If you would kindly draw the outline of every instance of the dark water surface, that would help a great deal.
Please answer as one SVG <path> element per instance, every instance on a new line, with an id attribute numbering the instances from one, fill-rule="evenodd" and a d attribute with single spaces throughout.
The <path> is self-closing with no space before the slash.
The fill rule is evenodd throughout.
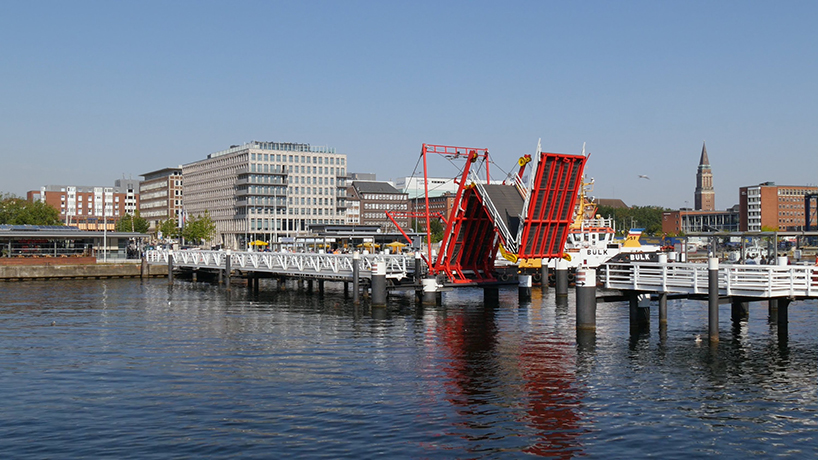
<path id="1" fill-rule="evenodd" d="M 732 324 L 729 304 L 721 308 L 721 341 L 716 348 L 695 339 L 707 331 L 707 303 L 691 301 L 669 301 L 669 327 L 660 330 L 654 309 L 649 332 L 631 335 L 626 303 L 599 304 L 596 340 L 577 346 L 573 301 L 557 306 L 552 291 L 543 296 L 536 289 L 532 301 L 519 304 L 516 289 L 501 290 L 499 305 L 484 306 L 482 290 L 467 289 L 445 294 L 443 307 L 417 307 L 410 297 L 390 298 L 389 309 L 357 308 L 331 283 L 324 295 L 300 293 L 294 284 L 284 293 L 263 282 L 258 296 L 237 287 L 229 294 L 216 285 L 178 281 L 171 290 L 164 279 L 0 283 L 0 458 L 515 458 L 540 456 L 606 458 L 786 457 L 818 459 L 818 306 L 814 301 L 791 304 L 788 340 L 779 341 L 776 326 L 768 321 L 766 303 L 751 303 L 749 321 Z"/>

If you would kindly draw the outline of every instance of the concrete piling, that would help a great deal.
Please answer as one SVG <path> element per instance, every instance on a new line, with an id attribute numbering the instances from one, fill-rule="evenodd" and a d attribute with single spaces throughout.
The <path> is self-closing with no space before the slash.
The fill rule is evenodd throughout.
<path id="1" fill-rule="evenodd" d="M 576 324 L 577 330 L 596 330 L 596 270 L 592 268 L 578 268 L 576 274 Z"/>
<path id="2" fill-rule="evenodd" d="M 354 251 L 352 259 L 352 266 L 353 288 L 353 302 L 356 304 L 360 303 L 360 278 L 359 274 L 360 254 L 356 251 Z"/>
<path id="3" fill-rule="evenodd" d="M 386 277 L 386 262 L 377 262 L 373 264 L 371 279 L 371 301 L 372 305 L 386 305 L 387 298 Z"/>
<path id="4" fill-rule="evenodd" d="M 719 265 L 718 258 L 712 257 L 708 259 L 708 333 L 710 342 L 719 342 L 719 332 L 718 325 L 719 319 L 718 302 L 719 298 L 718 283 Z"/>
<path id="5" fill-rule="evenodd" d="M 422 304 L 428 304 L 433 305 L 437 303 L 437 280 L 433 277 L 427 277 L 422 280 L 423 291 Z"/>
<path id="6" fill-rule="evenodd" d="M 173 284 L 173 252 L 169 250 L 168 255 L 168 282 L 169 284 Z"/>
<path id="7" fill-rule="evenodd" d="M 232 269 L 231 264 L 231 252 L 228 250 L 226 253 L 225 264 L 225 268 L 224 273 L 226 290 L 230 292 L 231 284 L 231 273 Z"/>
<path id="8" fill-rule="evenodd" d="M 555 271 L 555 278 L 556 297 L 564 297 L 568 295 L 568 270 L 567 261 L 561 258 L 557 258 L 555 264 L 556 264 Z"/>
<path id="9" fill-rule="evenodd" d="M 533 283 L 532 280 L 532 275 L 522 274 L 518 276 L 518 292 L 520 301 L 529 301 L 531 298 L 531 292 Z"/>
<path id="10" fill-rule="evenodd" d="M 650 323 L 650 298 L 649 294 L 643 293 L 640 294 L 638 291 L 631 291 L 628 296 L 629 302 L 629 315 L 630 325 L 632 329 L 640 329 L 649 327 Z"/>

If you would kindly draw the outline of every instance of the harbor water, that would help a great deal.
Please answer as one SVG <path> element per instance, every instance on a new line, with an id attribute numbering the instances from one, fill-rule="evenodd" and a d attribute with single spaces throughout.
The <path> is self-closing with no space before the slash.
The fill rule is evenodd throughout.
<path id="1" fill-rule="evenodd" d="M 462 289 L 444 293 L 442 306 L 417 306 L 410 293 L 390 297 L 386 309 L 354 304 L 331 282 L 323 294 L 300 291 L 294 282 L 281 292 L 272 281 L 262 280 L 258 295 L 236 285 L 230 293 L 218 285 L 177 280 L 171 288 L 165 280 L 77 280 L 0 283 L 0 458 L 521 458 L 543 456 L 562 458 L 818 457 L 818 305 L 815 300 L 791 303 L 787 338 L 781 339 L 764 303 L 751 303 L 748 320 L 732 323 L 729 304 L 720 308 L 720 342 L 712 347 L 707 340 L 707 302 L 669 300 L 667 328 L 659 328 L 656 307 L 652 307 L 650 330 L 630 331 L 627 303 L 598 304 L 596 336 L 577 341 L 573 300 L 556 303 L 553 290 L 543 293 L 535 289 L 530 301 L 520 303 L 516 286 L 500 290 L 499 301 L 486 306 L 481 289 Z"/>

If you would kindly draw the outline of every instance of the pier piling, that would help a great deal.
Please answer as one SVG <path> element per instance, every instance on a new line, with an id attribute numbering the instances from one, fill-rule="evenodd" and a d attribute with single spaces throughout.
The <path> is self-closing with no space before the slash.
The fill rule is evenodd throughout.
<path id="1" fill-rule="evenodd" d="M 386 281 L 386 262 L 377 262 L 373 264 L 371 280 L 371 301 L 372 305 L 386 305 L 387 296 Z"/>
<path id="2" fill-rule="evenodd" d="M 708 333 L 710 342 L 718 342 L 719 338 L 718 321 L 719 323 L 718 299 L 719 301 L 718 281 L 719 265 L 718 258 L 712 257 L 708 260 Z"/>
<path id="3" fill-rule="evenodd" d="M 561 258 L 557 258 L 555 264 L 555 273 L 556 281 L 555 279 L 556 297 L 564 297 L 568 295 L 568 271 L 567 262 Z"/>
<path id="4" fill-rule="evenodd" d="M 359 274 L 360 254 L 354 250 L 352 260 L 352 267 L 353 289 L 353 303 L 356 304 L 360 303 L 360 285 Z"/>
<path id="5" fill-rule="evenodd" d="M 576 326 L 577 330 L 596 330 L 596 270 L 592 268 L 578 268 L 576 274 Z"/>
<path id="6" fill-rule="evenodd" d="M 530 301 L 531 297 L 532 281 L 532 275 L 521 274 L 518 278 L 518 290 L 519 298 L 520 302 L 526 301 Z"/>
<path id="7" fill-rule="evenodd" d="M 173 255 L 172 251 L 168 251 L 168 283 L 172 285 L 173 283 Z"/>

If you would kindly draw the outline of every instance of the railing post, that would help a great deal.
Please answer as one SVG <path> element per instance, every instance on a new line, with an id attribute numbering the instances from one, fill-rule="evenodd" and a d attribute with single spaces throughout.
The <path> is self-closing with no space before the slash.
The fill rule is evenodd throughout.
<path id="1" fill-rule="evenodd" d="M 718 258 L 713 257 L 708 260 L 708 311 L 708 331 L 710 342 L 719 342 L 719 332 L 718 328 L 719 316 L 718 306 L 719 294 L 718 287 L 719 265 Z"/>

